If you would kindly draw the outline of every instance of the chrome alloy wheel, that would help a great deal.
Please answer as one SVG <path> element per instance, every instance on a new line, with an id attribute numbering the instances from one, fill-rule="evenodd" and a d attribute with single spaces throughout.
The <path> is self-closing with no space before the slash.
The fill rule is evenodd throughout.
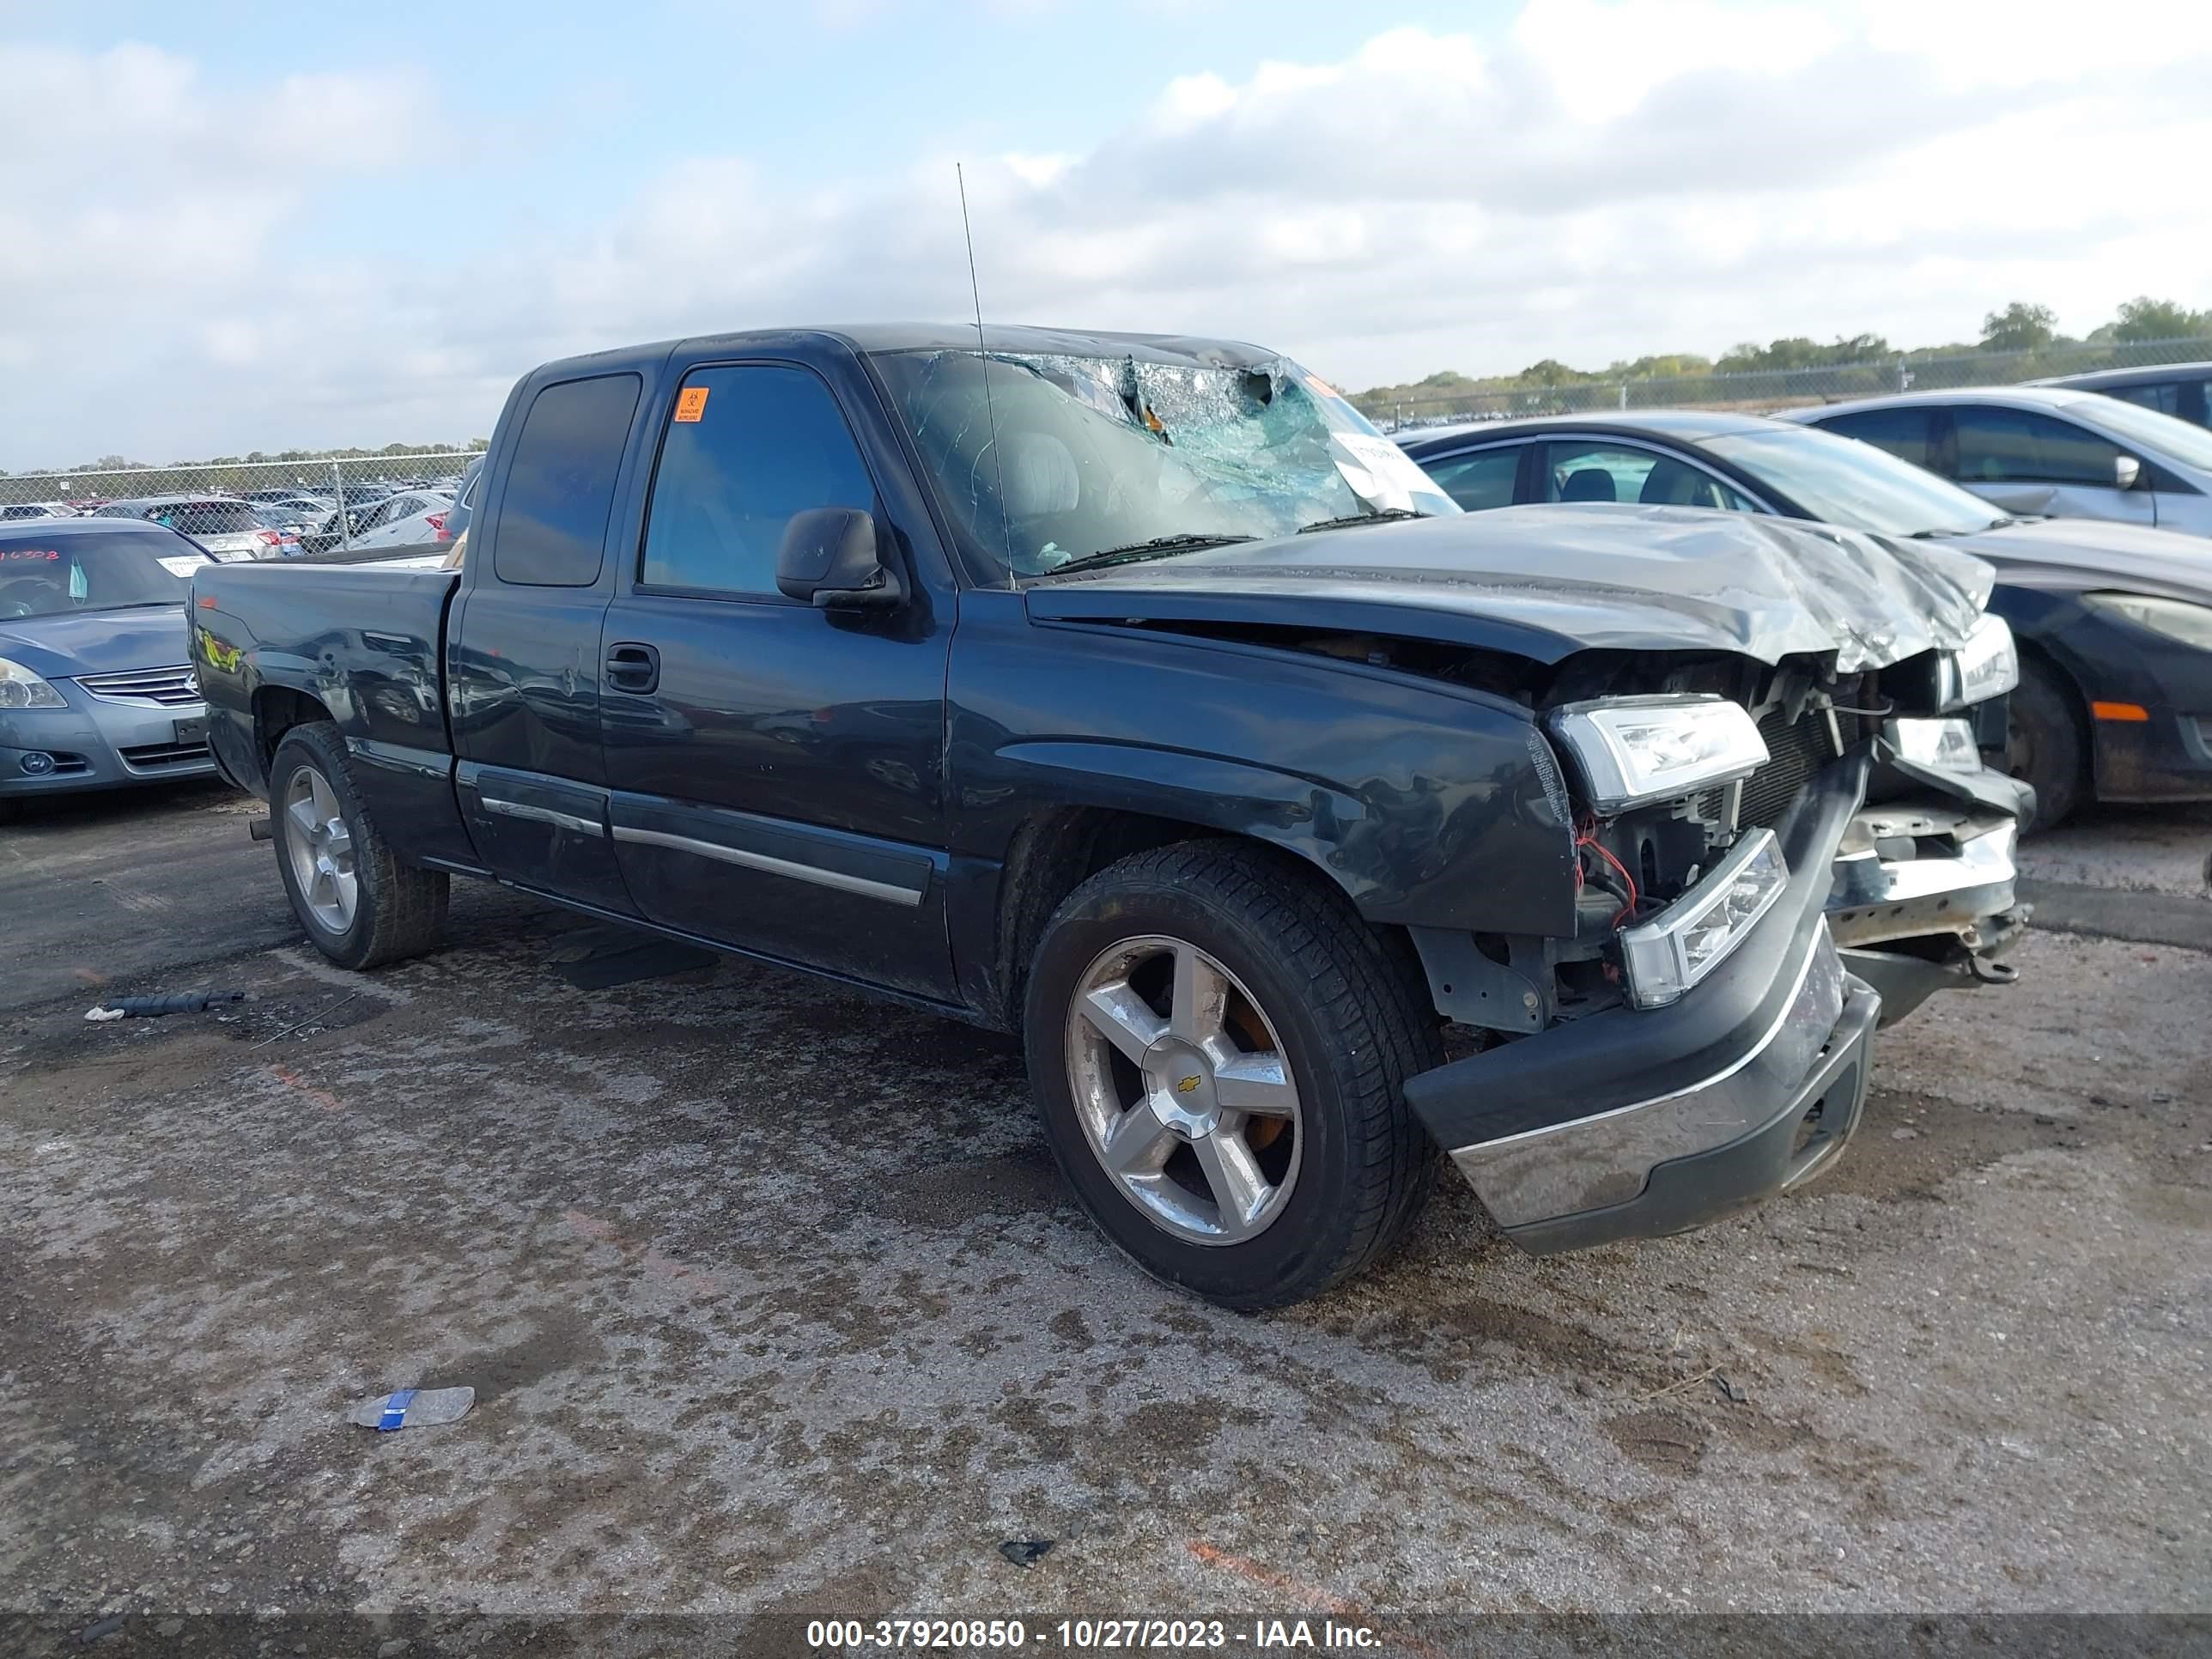
<path id="1" fill-rule="evenodd" d="M 1065 1044 L 1071 1091 L 1091 1149 L 1127 1198 L 1158 1226 L 1187 1243 L 1235 1245 L 1252 1239 L 1279 1218 L 1295 1186 L 1304 1141 L 1297 1091 L 1273 1024 L 1240 981 L 1210 955 L 1189 943 L 1164 935 L 1121 940 L 1096 957 L 1079 980 L 1066 1022 Z"/>
<path id="2" fill-rule="evenodd" d="M 289 820 L 284 844 L 298 890 L 319 927 L 333 936 L 344 934 L 351 927 L 357 910 L 358 890 L 352 839 L 331 785 L 319 771 L 308 765 L 295 768 L 284 787 L 283 810 Z"/>

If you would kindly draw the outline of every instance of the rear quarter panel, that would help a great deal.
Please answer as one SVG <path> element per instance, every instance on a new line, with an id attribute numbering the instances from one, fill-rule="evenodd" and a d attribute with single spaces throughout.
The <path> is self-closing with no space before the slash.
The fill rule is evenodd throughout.
<path id="1" fill-rule="evenodd" d="M 213 566 L 195 574 L 191 610 L 191 654 L 209 708 L 210 743 L 224 771 L 243 787 L 267 794 L 266 764 L 283 727 L 303 712 L 291 693 L 325 710 L 347 744 L 366 802 L 401 856 L 469 857 L 450 790 L 452 759 L 439 672 L 444 620 L 458 578 L 451 571 L 289 562 Z"/>

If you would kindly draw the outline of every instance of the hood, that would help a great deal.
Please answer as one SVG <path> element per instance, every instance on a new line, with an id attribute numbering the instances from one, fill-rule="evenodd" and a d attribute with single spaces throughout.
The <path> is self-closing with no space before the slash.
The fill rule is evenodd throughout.
<path id="1" fill-rule="evenodd" d="M 68 613 L 46 617 L 0 619 L 0 653 L 45 678 L 181 665 L 190 661 L 188 637 L 182 605 Z"/>
<path id="2" fill-rule="evenodd" d="M 1950 546 L 1897 542 L 1855 532 L 1748 514 L 1678 507 L 1596 504 L 1522 507 L 1309 534 L 1042 579 L 1024 590 L 1030 615 L 1045 619 L 1182 621 L 1357 629 L 1504 651 L 1547 665 L 1584 649 L 1730 652 L 1773 665 L 1787 655 L 1838 653 L 1839 671 L 1855 672 L 1960 643 L 1981 614 L 1994 580 L 1989 565 Z"/>
<path id="3" fill-rule="evenodd" d="M 1945 541 L 1945 546 L 1965 549 L 1989 561 L 1996 569 L 1998 580 L 2012 586 L 2062 591 L 2117 589 L 2212 605 L 2212 538 L 2122 524 L 2081 519 L 2050 519 L 2019 523 Z"/>

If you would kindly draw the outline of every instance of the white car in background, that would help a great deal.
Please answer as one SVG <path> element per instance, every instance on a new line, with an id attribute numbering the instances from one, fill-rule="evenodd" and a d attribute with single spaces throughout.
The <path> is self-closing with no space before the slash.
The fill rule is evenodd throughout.
<path id="1" fill-rule="evenodd" d="M 0 522 L 9 522 L 77 516 L 75 509 L 63 502 L 24 502 L 0 504 Z"/>
<path id="2" fill-rule="evenodd" d="M 2093 392 L 2039 385 L 1905 393 L 1784 412 L 1782 417 L 1869 442 L 1952 481 L 2013 517 L 2087 518 L 2212 537 L 2212 431 L 2141 405 Z"/>
<path id="3" fill-rule="evenodd" d="M 401 546 L 440 546 L 452 539 L 445 521 L 453 505 L 453 496 L 448 492 L 431 490 L 404 491 L 378 505 L 350 538 L 355 549 Z"/>

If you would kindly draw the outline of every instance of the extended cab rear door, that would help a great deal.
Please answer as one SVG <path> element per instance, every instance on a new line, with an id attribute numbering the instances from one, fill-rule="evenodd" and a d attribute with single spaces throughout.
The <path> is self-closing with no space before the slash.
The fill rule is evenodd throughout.
<path id="1" fill-rule="evenodd" d="M 512 881 L 617 913 L 633 913 L 607 828 L 608 790 L 600 736 L 602 622 L 611 594 L 616 562 L 609 554 L 618 485 L 646 390 L 646 374 L 629 370 L 522 385 L 513 399 L 482 480 L 482 503 L 447 637 L 447 678 L 460 810 L 481 860 L 491 872 Z"/>
<path id="2" fill-rule="evenodd" d="M 945 682 L 956 596 L 947 561 L 866 372 L 847 349 L 796 336 L 787 349 L 737 358 L 681 347 L 653 398 L 635 539 L 625 545 L 604 629 L 601 715 L 615 854 L 641 915 L 737 947 L 925 996 L 951 999 L 955 993 L 945 920 Z M 837 611 L 786 599 L 775 587 L 776 550 L 793 514 L 830 506 L 871 512 L 906 586 L 905 603 L 887 611 Z"/>

